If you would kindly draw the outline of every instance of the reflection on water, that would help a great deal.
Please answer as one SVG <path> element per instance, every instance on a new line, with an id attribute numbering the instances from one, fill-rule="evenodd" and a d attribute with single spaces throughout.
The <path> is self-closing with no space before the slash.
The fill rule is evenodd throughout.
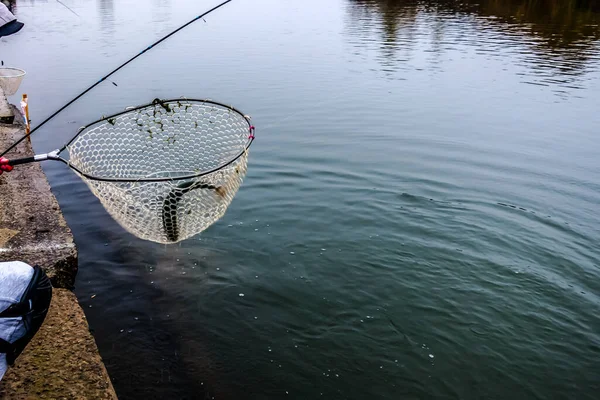
<path id="1" fill-rule="evenodd" d="M 113 0 L 97 0 L 98 13 L 100 24 L 101 30 L 105 36 L 112 36 L 114 33 L 115 16 L 114 15 L 114 4 Z"/>
<path id="2" fill-rule="evenodd" d="M 403 62 L 411 57 L 411 49 L 416 43 L 427 44 L 431 52 L 438 55 L 455 49 L 455 43 L 464 43 L 473 47 L 476 52 L 496 56 L 517 56 L 520 64 L 527 67 L 528 71 L 522 74 L 531 78 L 525 82 L 546 85 L 556 84 L 568 88 L 578 88 L 578 83 L 587 70 L 595 69 L 600 52 L 598 44 L 600 37 L 600 7 L 596 1 L 512 0 L 455 1 L 443 0 L 432 1 L 402 0 L 349 0 L 347 29 L 355 39 L 354 44 L 360 47 L 374 44 L 369 37 L 364 35 L 365 30 L 380 30 L 381 42 L 381 63 L 386 68 L 391 67 L 401 68 Z"/>

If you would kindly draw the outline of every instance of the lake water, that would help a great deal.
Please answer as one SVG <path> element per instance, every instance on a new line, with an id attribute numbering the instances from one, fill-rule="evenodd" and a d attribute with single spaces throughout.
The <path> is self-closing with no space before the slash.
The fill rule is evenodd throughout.
<path id="1" fill-rule="evenodd" d="M 600 6 L 595 2 L 513 0 L 509 1 L 236 0 L 141 57 L 111 79 L 119 86 L 104 83 L 35 134 L 35 151 L 46 152 L 62 145 L 80 126 L 131 105 L 180 96 L 210 98 L 231 104 L 254 117 L 257 139 L 250 152 L 249 174 L 225 216 L 202 234 L 172 247 L 136 240 L 115 223 L 81 181 L 62 164 L 43 164 L 79 247 L 80 267 L 76 290 L 120 398 L 309 399 L 407 399 L 440 398 L 483 399 L 596 399 L 600 390 L 600 28 Z M 58 1 L 18 0 L 15 14 L 27 25 L 18 35 L 0 39 L 0 60 L 28 71 L 21 89 L 29 95 L 33 125 L 148 44 L 217 3 L 191 0 L 70 0 Z"/>

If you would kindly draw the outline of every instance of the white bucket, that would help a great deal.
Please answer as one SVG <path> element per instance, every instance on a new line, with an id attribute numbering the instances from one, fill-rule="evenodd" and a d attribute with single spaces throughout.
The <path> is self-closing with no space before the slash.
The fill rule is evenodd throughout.
<path id="1" fill-rule="evenodd" d="M 25 71 L 17 68 L 0 67 L 0 87 L 4 91 L 5 96 L 9 96 L 14 95 L 17 91 L 26 73 Z"/>

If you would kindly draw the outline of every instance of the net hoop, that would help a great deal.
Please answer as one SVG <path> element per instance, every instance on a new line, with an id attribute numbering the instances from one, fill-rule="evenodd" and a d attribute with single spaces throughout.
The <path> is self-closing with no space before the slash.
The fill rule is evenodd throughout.
<path id="1" fill-rule="evenodd" d="M 188 180 L 212 174 L 231 165 L 247 153 L 254 140 L 254 127 L 250 121 L 250 117 L 246 115 L 239 110 L 229 105 L 208 99 L 191 99 L 182 97 L 168 100 L 156 99 L 150 103 L 139 106 L 126 108 L 125 110 L 109 116 L 105 116 L 91 123 L 81 127 L 73 138 L 66 144 L 58 150 L 58 156 L 65 150 L 69 150 L 70 146 L 83 134 L 106 122 L 124 115 L 159 105 L 164 106 L 181 103 L 204 104 L 212 105 L 235 113 L 244 120 L 247 126 L 248 134 L 247 139 L 242 149 L 229 159 L 212 168 L 201 171 L 191 174 L 184 174 L 175 176 L 159 177 L 153 177 L 149 176 L 133 178 L 123 178 L 105 177 L 87 173 L 69 160 L 58 157 L 54 158 L 66 164 L 78 174 L 85 178 L 93 181 L 108 182 L 159 182 Z"/>
<path id="2" fill-rule="evenodd" d="M 139 238 L 165 244 L 179 242 L 202 232 L 223 216 L 237 193 L 246 175 L 249 149 L 254 139 L 254 130 L 249 117 L 232 107 L 215 101 L 181 98 L 168 100 L 156 99 L 148 104 L 127 109 L 84 126 L 60 151 L 68 150 L 68 160 L 53 152 L 48 157 L 65 163 L 78 174 L 112 217 L 125 229 Z"/>
<path id="3" fill-rule="evenodd" d="M 12 96 L 17 92 L 26 73 L 24 70 L 18 68 L 8 67 L 0 67 L 0 87 L 6 96 Z"/>

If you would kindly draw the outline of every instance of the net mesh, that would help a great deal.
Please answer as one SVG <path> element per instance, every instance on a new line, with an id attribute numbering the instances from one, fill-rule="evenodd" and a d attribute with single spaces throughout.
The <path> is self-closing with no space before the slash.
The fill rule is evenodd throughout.
<path id="1" fill-rule="evenodd" d="M 9 68 L 5 67 L 0 69 L 0 87 L 4 93 L 5 96 L 11 96 L 15 94 L 19 88 L 23 79 L 25 75 L 25 71 L 15 68 Z"/>
<path id="2" fill-rule="evenodd" d="M 232 108 L 212 102 L 196 100 L 178 100 L 155 103 L 106 118 L 83 129 L 67 147 L 70 165 L 75 169 L 114 219 L 129 232 L 143 239 L 161 243 L 174 243 L 198 234 L 222 217 L 238 190 L 247 171 L 250 124 L 247 117 Z"/>

